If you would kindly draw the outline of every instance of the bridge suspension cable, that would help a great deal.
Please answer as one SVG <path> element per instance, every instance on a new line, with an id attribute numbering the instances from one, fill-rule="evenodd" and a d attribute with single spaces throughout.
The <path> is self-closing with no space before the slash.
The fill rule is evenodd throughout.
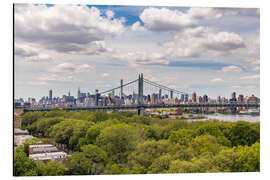
<path id="1" fill-rule="evenodd" d="M 143 79 L 145 83 L 146 83 L 159 88 L 162 89 L 169 91 L 172 91 L 178 94 L 187 94 L 189 93 L 181 92 L 181 91 L 170 88 L 163 85 L 161 85 L 146 79 Z"/>
<path id="2" fill-rule="evenodd" d="M 121 86 L 116 87 L 112 89 L 101 92 L 100 94 L 104 94 L 110 92 L 114 90 L 119 89 L 122 87 L 124 87 L 133 83 L 137 82 L 139 80 L 137 79 L 135 80 L 134 80 L 125 84 L 124 84 Z"/>

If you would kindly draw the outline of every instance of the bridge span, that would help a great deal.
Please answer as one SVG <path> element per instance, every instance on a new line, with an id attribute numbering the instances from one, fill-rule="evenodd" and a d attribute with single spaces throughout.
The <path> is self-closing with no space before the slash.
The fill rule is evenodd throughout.
<path id="1" fill-rule="evenodd" d="M 69 111 L 76 111 L 87 110 L 91 111 L 100 110 L 117 110 L 138 109 L 138 115 L 144 115 L 144 109 L 163 108 L 197 108 L 220 107 L 225 107 L 230 108 L 234 113 L 237 107 L 254 108 L 259 108 L 261 104 L 257 103 L 240 103 L 236 101 L 225 103 L 217 102 L 219 103 L 208 103 L 210 102 L 198 103 L 195 102 L 191 103 L 184 102 L 179 103 L 153 102 L 149 104 L 145 101 L 146 96 L 144 94 L 145 91 L 150 91 L 148 90 L 152 88 L 156 88 L 159 90 L 158 99 L 160 99 L 163 91 L 168 92 L 169 96 L 166 93 L 167 97 L 165 98 L 172 100 L 174 95 L 183 96 L 190 94 L 188 93 L 177 90 L 171 88 L 157 83 L 146 79 L 143 76 L 141 73 L 138 78 L 123 85 L 123 80 L 121 80 L 121 85 L 117 87 L 108 90 L 102 91 L 99 93 L 96 89 L 95 100 L 95 105 L 87 106 L 78 106 L 78 105 L 70 107 L 58 107 L 61 109 Z M 123 102 L 125 94 L 123 92 L 123 87 L 128 88 L 127 86 L 137 87 L 137 97 L 132 100 L 137 102 L 129 105 L 122 103 L 119 104 L 115 103 L 109 103 L 105 105 L 100 105 L 99 103 L 102 97 L 106 97 L 109 102 L 113 102 L 110 96 L 110 94 L 114 96 L 116 90 L 120 90 L 120 100 Z M 43 107 L 16 107 L 24 109 L 24 112 L 35 111 L 50 111 L 54 109 L 54 107 L 47 107 L 41 106 Z M 133 93 L 134 96 L 134 90 Z"/>

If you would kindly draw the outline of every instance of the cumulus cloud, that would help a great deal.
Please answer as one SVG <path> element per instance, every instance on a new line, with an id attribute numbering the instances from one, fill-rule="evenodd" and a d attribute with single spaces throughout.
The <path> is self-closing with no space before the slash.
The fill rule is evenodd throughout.
<path id="1" fill-rule="evenodd" d="M 76 81 L 77 82 L 81 80 L 77 79 L 71 75 L 63 76 L 62 76 L 58 74 L 46 74 L 48 75 L 44 75 L 38 78 L 38 80 L 47 82 L 48 81 L 63 82 L 74 82 Z"/>
<path id="2" fill-rule="evenodd" d="M 138 21 L 134 23 L 131 27 L 132 30 L 135 31 L 145 31 L 146 29 L 141 25 L 142 24 Z"/>
<path id="3" fill-rule="evenodd" d="M 122 60 L 126 60 L 132 65 L 167 65 L 169 64 L 169 60 L 167 58 L 163 53 L 151 52 L 147 52 L 143 51 L 141 52 L 135 51 L 137 52 L 132 52 L 121 54 L 117 54 L 112 57 L 117 58 Z"/>
<path id="4" fill-rule="evenodd" d="M 226 15 L 248 14 L 253 15 L 259 15 L 259 9 L 253 8 L 190 8 L 187 12 L 183 12 L 179 10 L 173 10 L 166 8 L 160 8 L 150 7 L 145 9 L 140 15 L 140 18 L 143 22 L 146 28 L 153 31 L 178 31 L 184 28 L 191 27 L 199 24 L 200 20 L 208 20 L 219 19 Z"/>
<path id="5" fill-rule="evenodd" d="M 260 66 L 257 66 L 253 69 L 257 71 L 258 70 L 260 70 Z"/>
<path id="6" fill-rule="evenodd" d="M 94 70 L 95 69 L 91 66 L 87 64 L 75 64 L 65 63 L 61 63 L 50 69 L 50 71 L 55 72 L 65 73 L 72 74 L 80 73 L 85 72 L 89 72 Z"/>
<path id="7" fill-rule="evenodd" d="M 225 81 L 221 78 L 215 78 L 210 81 L 212 82 L 223 82 Z"/>
<path id="8" fill-rule="evenodd" d="M 23 58 L 24 60 L 33 62 L 48 61 L 52 61 L 53 59 L 49 54 L 43 53 L 36 48 L 28 45 L 23 45 L 15 44 L 15 56 L 19 56 Z"/>
<path id="9" fill-rule="evenodd" d="M 48 83 L 44 81 L 28 81 L 27 84 L 32 85 L 36 85 L 41 86 L 48 85 Z"/>
<path id="10" fill-rule="evenodd" d="M 15 38 L 22 41 L 27 42 L 35 43 L 47 49 L 53 50 L 66 53 L 79 52 L 89 54 L 107 51 L 108 50 L 104 45 L 104 37 L 120 35 L 125 29 L 122 19 L 113 18 L 114 16 L 113 12 L 109 11 L 106 12 L 106 17 L 102 16 L 101 12 L 96 7 L 92 7 L 72 5 L 55 5 L 51 7 L 47 7 L 46 5 L 34 5 L 16 4 L 15 9 Z"/>
<path id="11" fill-rule="evenodd" d="M 239 79 L 243 80 L 255 80 L 260 78 L 260 76 L 261 75 L 257 74 L 256 75 L 244 76 Z"/>
<path id="12" fill-rule="evenodd" d="M 203 53 L 213 53 L 213 55 L 228 55 L 232 53 L 241 48 L 245 48 L 245 44 L 242 38 L 238 34 L 231 32 L 218 32 L 212 28 L 204 27 L 200 26 L 195 28 L 189 28 L 175 35 L 173 40 L 166 42 L 161 45 L 166 49 L 168 55 L 184 57 L 188 56 L 192 56 L 196 57 Z"/>
<path id="13" fill-rule="evenodd" d="M 100 75 L 103 77 L 108 77 L 109 75 L 109 73 L 104 73 Z"/>
<path id="14" fill-rule="evenodd" d="M 260 60 L 255 58 L 249 58 L 245 59 L 245 61 L 253 65 L 259 65 L 260 64 Z"/>
<path id="15" fill-rule="evenodd" d="M 163 31 L 174 30 L 178 30 L 184 27 L 190 26 L 195 24 L 193 20 L 188 14 L 182 12 L 177 10 L 172 10 L 165 8 L 157 8 L 149 7 L 151 8 L 147 8 L 141 13 L 140 18 L 143 21 L 146 28 L 155 31 Z"/>
<path id="16" fill-rule="evenodd" d="M 230 65 L 230 66 L 223 67 L 221 70 L 221 72 L 240 72 L 243 70 L 239 67 L 234 65 Z"/>

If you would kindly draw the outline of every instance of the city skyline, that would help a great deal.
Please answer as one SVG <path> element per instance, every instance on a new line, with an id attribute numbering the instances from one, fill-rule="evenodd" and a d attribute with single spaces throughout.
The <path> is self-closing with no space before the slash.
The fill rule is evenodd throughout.
<path id="1" fill-rule="evenodd" d="M 143 72 L 146 78 L 164 85 L 189 93 L 196 92 L 201 95 L 207 94 L 211 97 L 223 96 L 229 98 L 232 92 L 249 96 L 254 95 L 260 97 L 259 73 L 260 63 L 259 25 L 260 16 L 259 9 L 251 8 L 192 8 L 170 7 L 126 6 L 113 6 L 37 5 L 15 4 L 15 55 L 15 98 L 23 98 L 34 97 L 39 99 L 52 88 L 56 97 L 69 92 L 75 95 L 78 87 L 85 92 L 95 93 L 95 89 L 104 90 L 120 85 L 118 80 L 122 79 L 126 82 L 137 78 L 139 73 Z"/>

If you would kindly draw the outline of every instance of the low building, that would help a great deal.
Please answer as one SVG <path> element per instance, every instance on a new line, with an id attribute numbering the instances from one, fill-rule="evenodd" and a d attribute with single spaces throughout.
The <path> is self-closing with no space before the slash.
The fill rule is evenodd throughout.
<path id="1" fill-rule="evenodd" d="M 34 154 L 47 153 L 54 152 L 58 152 L 58 150 L 54 145 L 50 144 L 41 144 L 37 145 L 29 145 L 29 154 Z"/>
<path id="2" fill-rule="evenodd" d="M 14 130 L 14 134 L 15 136 L 22 135 L 29 135 L 29 132 L 26 130 L 18 129 L 20 128 L 15 128 Z"/>
<path id="3" fill-rule="evenodd" d="M 30 135 L 18 135 L 16 136 L 15 134 L 14 139 L 14 145 L 16 146 L 20 146 L 26 139 L 30 139 L 34 137 Z"/>
<path id="4" fill-rule="evenodd" d="M 30 158 L 37 161 L 38 160 L 44 163 L 46 163 L 53 160 L 54 161 L 60 161 L 60 162 L 65 160 L 67 157 L 67 153 L 63 152 L 52 152 L 48 153 L 43 153 L 33 154 L 29 154 L 29 158 Z"/>
<path id="5" fill-rule="evenodd" d="M 40 144 L 36 145 L 29 145 L 29 158 L 36 160 L 38 160 L 44 163 L 46 163 L 50 161 L 64 161 L 67 157 L 67 153 L 60 151 L 54 145 L 50 144 Z"/>

